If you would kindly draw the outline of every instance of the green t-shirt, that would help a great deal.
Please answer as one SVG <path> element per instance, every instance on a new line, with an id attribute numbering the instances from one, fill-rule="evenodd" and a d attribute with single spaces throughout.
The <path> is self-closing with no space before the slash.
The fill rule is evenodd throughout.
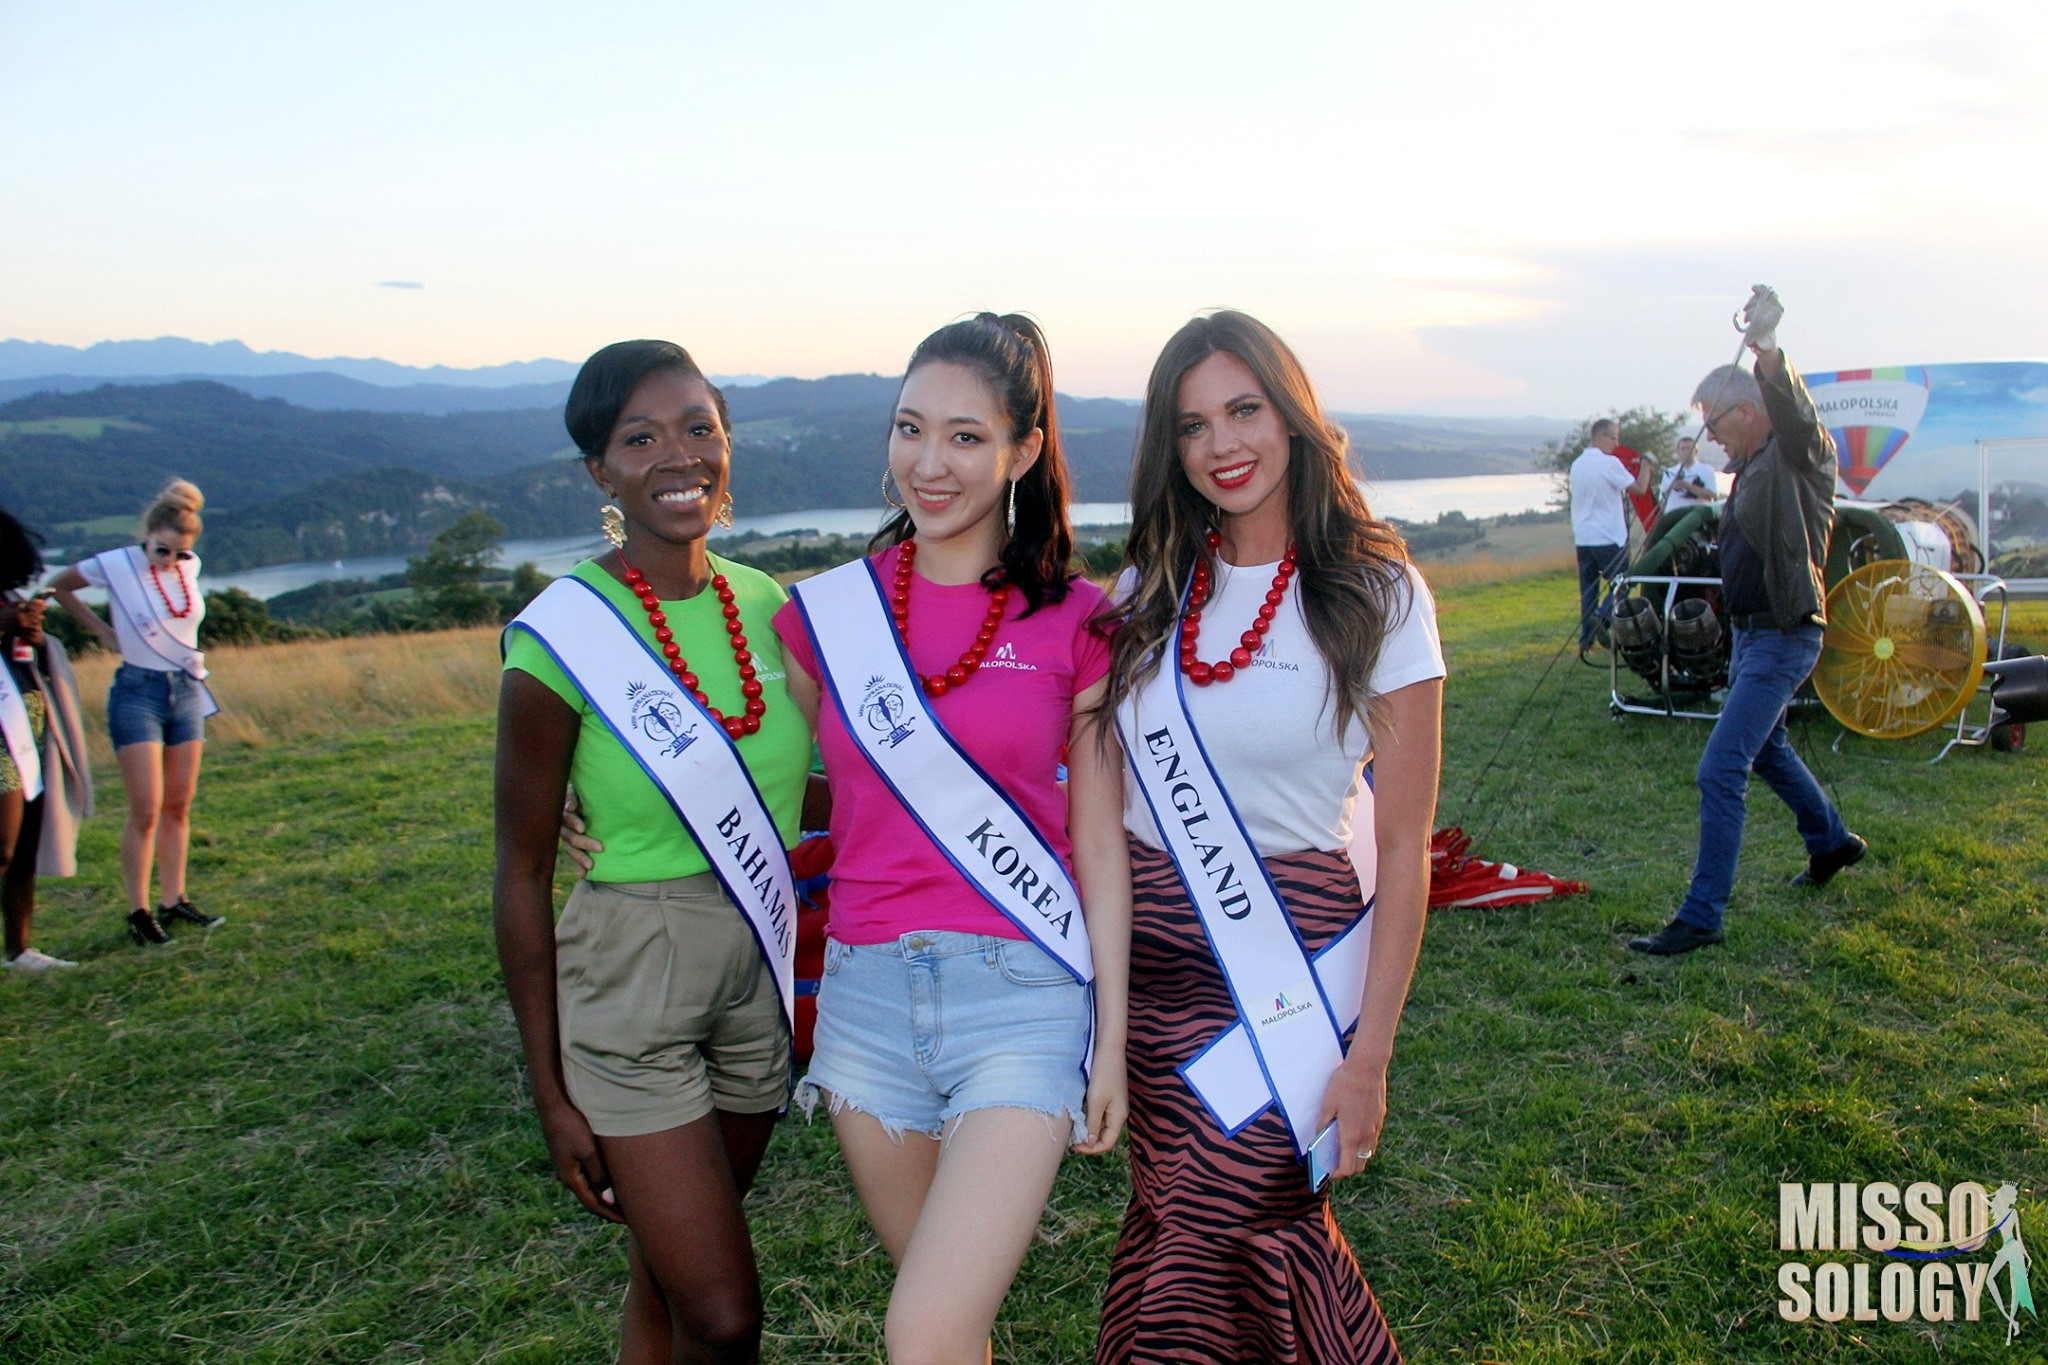
<path id="1" fill-rule="evenodd" d="M 595 856 L 589 879 L 601 882 L 647 882 L 690 876 L 710 870 L 707 860 L 653 782 L 531 633 L 509 630 L 504 667 L 527 672 L 551 688 L 580 715 L 580 727 L 570 777 L 580 799 L 590 835 L 605 845 Z M 766 706 L 760 730 L 736 745 L 787 847 L 797 842 L 803 794 L 813 752 L 812 734 L 785 691 L 786 669 L 781 644 L 769 622 L 788 594 L 766 573 L 712 555 L 713 573 L 724 573 L 732 587 Z M 718 598 L 708 587 L 690 600 L 660 603 L 668 624 L 710 703 L 725 715 L 742 714 L 744 703 Z M 571 575 L 599 589 L 652 648 L 659 649 L 637 596 L 592 560 L 573 568 Z"/>

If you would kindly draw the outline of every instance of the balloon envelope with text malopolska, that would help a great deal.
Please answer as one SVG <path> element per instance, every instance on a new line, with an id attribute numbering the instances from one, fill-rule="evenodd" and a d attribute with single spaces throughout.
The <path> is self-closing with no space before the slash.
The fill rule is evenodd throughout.
<path id="1" fill-rule="evenodd" d="M 1979 442 L 2003 442 L 1991 472 L 1993 482 L 2048 483 L 2048 361 L 2003 361 L 1883 367 L 1807 374 L 1805 378 L 1821 420 L 1836 440 L 1839 479 L 1850 496 L 1884 500 L 1912 497 L 1945 502 L 1979 482 Z"/>

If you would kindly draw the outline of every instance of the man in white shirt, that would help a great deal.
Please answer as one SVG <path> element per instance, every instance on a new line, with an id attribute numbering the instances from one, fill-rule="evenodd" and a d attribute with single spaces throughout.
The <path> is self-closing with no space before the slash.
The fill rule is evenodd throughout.
<path id="1" fill-rule="evenodd" d="M 1660 489 L 1660 502 L 1666 510 L 1710 505 L 1720 499 L 1715 474 L 1710 465 L 1698 457 L 1695 439 L 1686 437 L 1678 440 L 1676 463 L 1663 477 Z"/>
<path id="2" fill-rule="evenodd" d="M 1579 575 L 1581 616 L 1579 648 L 1582 656 L 1593 646 L 1597 622 L 1607 614 L 1599 590 L 1603 577 L 1610 586 L 1625 566 L 1628 542 L 1627 507 L 1623 495 L 1647 492 L 1656 467 L 1645 459 L 1638 474 L 1633 477 L 1613 452 L 1618 443 L 1618 427 L 1612 419 L 1599 419 L 1592 426 L 1589 445 L 1572 463 L 1569 474 L 1571 514 Z"/>

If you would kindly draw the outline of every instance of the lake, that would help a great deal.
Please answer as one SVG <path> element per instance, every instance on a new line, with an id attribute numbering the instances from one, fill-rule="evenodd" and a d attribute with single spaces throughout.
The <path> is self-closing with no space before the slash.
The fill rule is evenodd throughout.
<path id="1" fill-rule="evenodd" d="M 1376 514 L 1411 522 L 1431 521 L 1446 511 L 1458 510 L 1474 518 L 1509 514 L 1548 507 L 1558 488 L 1552 475 L 1534 473 L 1433 479 L 1393 480 L 1366 487 Z M 235 586 L 264 599 L 321 581 L 351 578 L 371 579 L 405 570 L 404 556 L 380 556 L 346 560 L 286 563 L 230 574 L 206 574 L 206 586 L 215 591 Z M 882 522 L 882 509 L 817 509 L 737 519 L 730 535 L 753 531 L 767 536 L 803 529 L 855 537 L 871 535 Z M 530 560 L 543 572 L 555 576 L 605 548 L 597 534 L 586 536 L 507 540 L 501 562 L 509 566 Z M 1129 517 L 1128 503 L 1079 503 L 1070 510 L 1076 526 L 1125 524 Z"/>

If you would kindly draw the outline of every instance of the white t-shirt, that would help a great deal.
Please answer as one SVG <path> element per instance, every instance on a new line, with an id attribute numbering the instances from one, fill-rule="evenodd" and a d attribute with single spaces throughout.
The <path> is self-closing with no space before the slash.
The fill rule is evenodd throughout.
<path id="1" fill-rule="evenodd" d="M 1696 458 L 1693 462 L 1667 470 L 1660 484 L 1660 495 L 1666 508 L 1711 505 L 1712 499 L 1700 496 L 1690 485 L 1690 481 L 1696 479 L 1711 489 L 1718 489 L 1716 475 L 1710 465 Z M 1687 483 L 1679 484 L 1682 477 Z"/>
<path id="2" fill-rule="evenodd" d="M 1575 544 L 1593 546 L 1625 546 L 1628 542 L 1628 527 L 1621 494 L 1633 486 L 1635 479 L 1616 456 L 1588 446 L 1570 467 L 1570 508 Z"/>
<path id="3" fill-rule="evenodd" d="M 167 609 L 162 599 L 151 598 L 158 618 L 175 641 L 197 650 L 199 626 L 205 612 L 203 591 L 199 586 L 200 560 L 196 557 L 158 571 L 158 579 L 173 608 L 192 603 L 189 614 L 180 618 Z M 124 663 L 154 671 L 177 671 L 173 664 L 148 647 L 126 613 L 116 605 L 110 611 Z M 154 594 L 147 554 L 141 546 L 127 546 L 122 552 L 130 557 L 146 592 Z M 97 556 L 79 562 L 76 567 L 88 584 L 103 589 L 107 588 L 106 574 Z"/>
<path id="4" fill-rule="evenodd" d="M 1251 666 L 1221 685 L 1184 687 L 1188 711 L 1207 754 L 1261 857 L 1311 850 L 1339 850 L 1349 846 L 1361 768 L 1369 750 L 1368 725 L 1357 717 L 1339 741 L 1335 710 L 1326 691 L 1327 669 L 1302 616 L 1300 592 L 1291 589 Z M 1419 572 L 1411 564 L 1369 688 L 1376 696 L 1446 674 L 1432 598 Z M 1206 662 L 1225 657 L 1262 606 L 1279 564 L 1230 567 L 1219 559 L 1212 597 L 1203 609 L 1199 654 Z M 1136 781 L 1125 781 L 1125 829 L 1148 846 L 1164 850 L 1162 838 Z"/>

